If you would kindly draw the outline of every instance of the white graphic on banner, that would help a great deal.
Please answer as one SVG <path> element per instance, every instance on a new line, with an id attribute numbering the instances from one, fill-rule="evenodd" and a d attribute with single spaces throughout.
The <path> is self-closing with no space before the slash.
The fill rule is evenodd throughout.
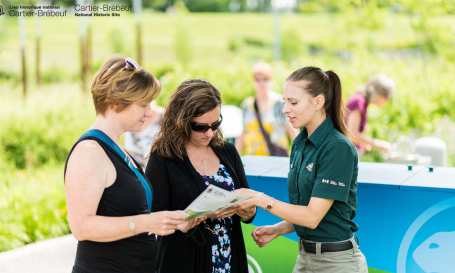
<path id="1" fill-rule="evenodd" d="M 432 272 L 445 273 L 450 273 L 454 272 L 455 264 L 455 260 L 453 259 L 455 256 L 455 231 L 453 232 L 439 232 L 434 234 L 422 243 L 413 253 L 413 257 L 416 262 L 424 271 L 428 273 Z"/>
<path id="2" fill-rule="evenodd" d="M 248 272 L 251 273 L 262 273 L 262 271 L 257 261 L 249 255 L 247 253 L 247 258 L 250 262 L 248 264 Z M 255 270 L 251 265 L 252 263 L 255 268 Z"/>

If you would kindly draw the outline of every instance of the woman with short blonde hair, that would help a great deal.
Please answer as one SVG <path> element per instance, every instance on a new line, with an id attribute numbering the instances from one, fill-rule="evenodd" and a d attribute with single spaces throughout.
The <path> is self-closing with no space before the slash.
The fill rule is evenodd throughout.
<path id="1" fill-rule="evenodd" d="M 68 156 L 65 168 L 65 182 L 67 206 L 69 224 L 74 237 L 79 240 L 73 272 L 152 272 L 155 264 L 156 248 L 155 236 L 150 236 L 150 232 L 163 236 L 174 233 L 176 229 L 188 230 L 196 221 L 189 221 L 183 224 L 187 216 L 178 212 L 165 212 L 151 213 L 152 189 L 139 164 L 125 151 L 120 142 L 120 136 L 127 131 L 139 131 L 147 118 L 151 115 L 150 102 L 157 97 L 162 86 L 152 74 L 139 66 L 133 59 L 113 56 L 106 60 L 96 74 L 91 85 L 91 90 L 96 111 L 97 119 L 87 132 L 76 142 Z"/>

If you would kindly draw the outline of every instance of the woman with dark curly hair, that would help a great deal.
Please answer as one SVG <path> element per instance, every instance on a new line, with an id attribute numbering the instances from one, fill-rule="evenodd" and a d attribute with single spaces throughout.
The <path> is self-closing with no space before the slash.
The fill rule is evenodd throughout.
<path id="1" fill-rule="evenodd" d="M 247 187 L 248 185 L 240 157 L 234 145 L 224 141 L 222 133 L 219 127 L 222 121 L 221 111 L 221 97 L 219 91 L 207 81 L 198 79 L 184 81 L 174 93 L 166 108 L 160 132 L 152 146 L 150 158 L 145 173 L 154 188 L 153 212 L 184 209 L 211 184 L 229 191 Z M 240 221 L 251 223 L 256 213 L 256 207 L 239 211 L 237 205 L 208 216 L 204 223 L 196 226 L 185 234 L 179 231 L 169 236 L 158 236 L 158 248 L 156 272 L 184 272 L 188 273 L 213 272 L 248 272 L 247 258 Z"/>

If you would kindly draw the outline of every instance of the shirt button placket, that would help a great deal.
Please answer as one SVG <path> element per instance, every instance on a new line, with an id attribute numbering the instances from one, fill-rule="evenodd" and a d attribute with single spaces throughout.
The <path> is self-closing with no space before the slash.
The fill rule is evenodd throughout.
<path id="1" fill-rule="evenodd" d="M 299 179 L 300 169 L 302 163 L 302 159 L 303 155 L 300 157 L 299 157 L 295 163 L 297 163 L 294 165 L 295 171 L 294 169 L 295 176 L 294 189 L 296 197 L 296 199 L 298 199 L 298 194 L 299 196 L 298 189 L 298 183 Z M 295 201 L 299 202 L 298 201 L 298 200 Z"/>

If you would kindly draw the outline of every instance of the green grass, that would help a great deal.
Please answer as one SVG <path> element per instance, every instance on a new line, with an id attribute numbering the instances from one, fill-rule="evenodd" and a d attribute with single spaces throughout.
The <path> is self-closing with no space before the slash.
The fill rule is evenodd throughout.
<path id="1" fill-rule="evenodd" d="M 243 13 L 239 14 L 227 13 L 214 13 L 186 14 L 181 16 L 145 11 L 143 15 L 143 25 L 144 66 L 157 67 L 177 61 L 175 54 L 174 43 L 178 34 L 177 29 L 184 26 L 184 30 L 190 38 L 187 43 L 192 49 L 193 60 L 197 60 L 198 65 L 222 65 L 228 63 L 236 55 L 229 51 L 229 41 L 236 37 L 252 37 L 271 44 L 273 40 L 273 19 L 271 14 Z M 338 15 L 318 14 L 314 15 L 302 14 L 281 14 L 282 33 L 292 30 L 299 36 L 303 47 L 311 45 L 323 46 L 328 49 L 355 50 L 367 49 L 368 47 L 379 48 L 398 48 L 415 47 L 418 43 L 418 37 L 411 27 L 411 20 L 408 16 L 386 14 L 383 28 L 374 31 L 360 28 L 349 20 L 352 14 Z M 78 19 L 71 14 L 64 18 L 41 18 L 42 46 L 42 69 L 46 71 L 55 68 L 63 68 L 70 75 L 78 74 L 79 67 L 79 52 Z M 134 16 L 125 12 L 120 17 L 100 18 L 94 17 L 92 21 L 94 63 L 101 63 L 107 55 L 114 53 L 114 46 L 108 42 L 108 37 L 112 29 L 117 29 L 122 36 L 124 53 L 136 58 L 135 45 Z M 20 62 L 14 61 L 20 59 L 18 25 L 17 18 L 8 17 L 0 46 L 0 67 L 4 70 L 20 74 Z M 27 34 L 27 50 L 29 73 L 34 74 L 34 50 L 35 18 L 26 18 Z M 439 18 L 438 23 L 453 26 L 454 16 Z M 270 53 L 261 53 L 262 57 L 272 58 Z"/>
<path id="2" fill-rule="evenodd" d="M 50 238 L 61 236 L 69 233 L 69 228 L 66 217 L 66 205 L 63 180 L 63 167 L 59 164 L 50 164 L 45 167 L 36 170 L 32 169 L 15 170 L 5 168 L 1 170 L 0 185 L 0 252 L 9 250 L 34 242 Z"/>

